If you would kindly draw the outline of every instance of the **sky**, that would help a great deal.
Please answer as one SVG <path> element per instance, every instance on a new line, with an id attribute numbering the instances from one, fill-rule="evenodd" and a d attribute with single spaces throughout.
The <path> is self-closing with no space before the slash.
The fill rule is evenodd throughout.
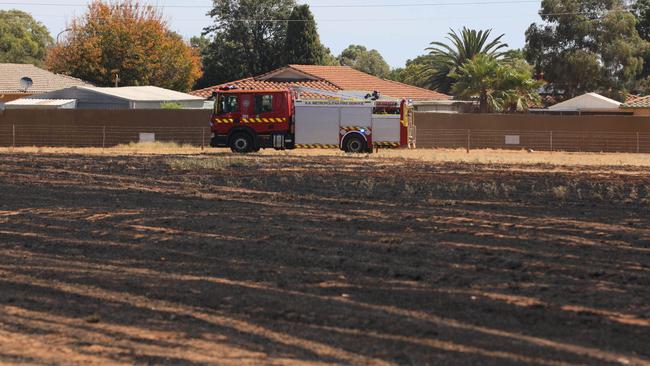
<path id="1" fill-rule="evenodd" d="M 444 41 L 447 31 L 465 26 L 476 29 L 492 29 L 495 35 L 505 34 L 503 40 L 512 48 L 522 48 L 525 42 L 524 33 L 531 23 L 540 21 L 538 13 L 541 1 L 537 0 L 335 0 L 297 0 L 302 4 L 309 4 L 318 24 L 321 41 L 337 55 L 350 44 L 360 44 L 379 51 L 393 68 L 403 66 L 407 60 L 422 55 L 431 41 Z M 85 12 L 87 0 L 0 0 L 0 10 L 19 9 L 30 13 L 39 21 L 46 25 L 54 38 L 66 28 L 66 23 L 76 16 L 80 16 Z M 213 3 L 209 0 L 144 0 L 143 2 L 159 6 L 172 29 L 187 38 L 197 35 L 212 22 L 206 14 Z"/>

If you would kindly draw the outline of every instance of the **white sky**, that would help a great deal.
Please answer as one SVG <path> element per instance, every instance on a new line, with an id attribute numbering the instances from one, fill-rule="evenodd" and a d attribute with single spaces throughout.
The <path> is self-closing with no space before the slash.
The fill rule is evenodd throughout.
<path id="1" fill-rule="evenodd" d="M 524 32 L 531 23 L 541 21 L 537 14 L 541 1 L 527 0 L 347 0 L 328 1 L 324 0 L 298 1 L 310 5 L 317 21 L 322 42 L 337 55 L 350 44 L 359 44 L 378 50 L 392 67 L 402 67 L 406 60 L 422 54 L 430 42 L 443 39 L 450 28 L 458 29 L 464 26 L 479 29 L 494 28 L 493 34 L 505 34 L 504 40 L 513 48 L 523 47 L 525 40 Z M 64 29 L 67 21 L 84 13 L 87 0 L 0 0 L 0 9 L 20 9 L 28 12 L 47 26 L 54 37 Z M 200 34 L 203 28 L 211 23 L 211 19 L 205 15 L 213 2 L 209 0 L 146 0 L 145 2 L 163 7 L 163 13 L 170 23 L 171 28 L 187 38 Z"/>

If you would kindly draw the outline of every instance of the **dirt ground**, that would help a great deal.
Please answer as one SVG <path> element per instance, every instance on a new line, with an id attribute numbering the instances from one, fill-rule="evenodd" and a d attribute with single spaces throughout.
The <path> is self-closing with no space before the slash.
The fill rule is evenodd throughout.
<path id="1" fill-rule="evenodd" d="M 650 365 L 650 172 L 647 166 L 560 165 L 471 162 L 318 154 L 269 154 L 241 157 L 222 152 L 203 155 L 133 155 L 3 152 L 0 159 L 0 364 L 86 364 L 253 365 L 264 364 L 445 365 Z"/>

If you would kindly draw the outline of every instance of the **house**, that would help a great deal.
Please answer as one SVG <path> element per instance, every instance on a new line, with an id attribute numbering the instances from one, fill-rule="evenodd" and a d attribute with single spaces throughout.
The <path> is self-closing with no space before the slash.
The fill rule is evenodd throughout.
<path id="1" fill-rule="evenodd" d="M 213 92 L 225 87 L 232 87 L 244 90 L 286 90 L 292 86 L 299 86 L 328 91 L 342 91 L 363 94 L 376 91 L 380 92 L 382 97 L 397 99 L 410 99 L 417 105 L 424 108 L 430 103 L 436 111 L 451 111 L 456 110 L 456 103 L 450 96 L 434 91 L 376 77 L 346 66 L 290 65 L 262 75 L 251 77 L 222 84 L 199 90 L 193 91 L 191 94 L 205 98 L 210 98 Z"/>
<path id="2" fill-rule="evenodd" d="M 620 109 L 621 103 L 615 100 L 603 96 L 596 93 L 587 93 L 562 102 L 545 109 L 530 109 L 529 112 L 535 114 L 571 115 L 625 115 L 630 113 Z"/>
<path id="3" fill-rule="evenodd" d="M 36 94 L 44 93 L 64 88 L 75 86 L 90 86 L 92 85 L 79 79 L 64 75 L 56 74 L 29 64 L 0 63 L 0 104 Z"/>
<path id="4" fill-rule="evenodd" d="M 73 86 L 71 87 L 28 97 L 28 99 L 61 99 L 76 100 L 76 109 L 162 109 L 167 105 L 173 108 L 186 109 L 203 109 L 205 102 L 203 98 L 184 93 L 152 86 L 138 86 L 111 88 L 104 87 Z"/>
<path id="5" fill-rule="evenodd" d="M 650 116 L 650 96 L 644 96 L 642 97 L 638 97 L 630 99 L 620 106 L 620 110 L 631 113 L 636 116 Z"/>

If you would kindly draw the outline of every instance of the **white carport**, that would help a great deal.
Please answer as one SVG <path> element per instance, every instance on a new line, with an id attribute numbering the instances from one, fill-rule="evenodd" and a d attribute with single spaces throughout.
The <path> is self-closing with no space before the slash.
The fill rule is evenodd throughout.
<path id="1" fill-rule="evenodd" d="M 618 111 L 621 105 L 621 103 L 615 100 L 603 96 L 596 93 L 587 93 L 582 95 L 565 101 L 552 106 L 548 108 L 549 111 L 560 112 L 611 112 Z"/>

